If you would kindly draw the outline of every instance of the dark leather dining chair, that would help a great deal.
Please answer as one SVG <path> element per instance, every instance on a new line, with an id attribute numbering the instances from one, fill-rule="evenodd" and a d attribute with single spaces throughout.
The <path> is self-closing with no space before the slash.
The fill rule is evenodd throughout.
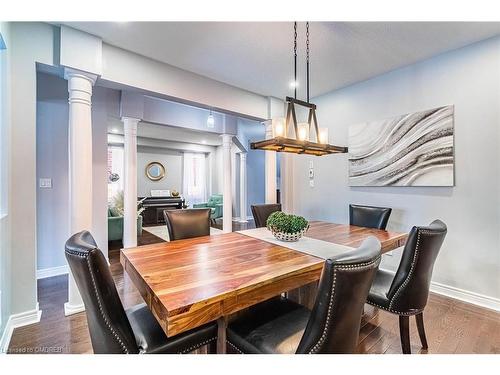
<path id="1" fill-rule="evenodd" d="M 228 325 L 227 332 L 228 349 L 240 353 L 274 353 L 278 354 L 309 353 L 354 353 L 358 343 L 361 318 L 365 301 L 380 261 L 380 243 L 375 237 L 368 237 L 358 249 L 326 260 L 323 269 L 314 305 L 312 311 L 303 306 L 284 298 L 274 298 L 249 309 Z"/>
<path id="2" fill-rule="evenodd" d="M 415 315 L 419 336 L 424 349 L 428 348 L 427 340 L 425 334 L 423 319 L 423 312 L 427 302 L 434 263 L 447 233 L 447 227 L 441 220 L 435 220 L 429 226 L 413 227 L 409 234 L 398 269 L 395 274 L 382 270 L 378 271 L 368 296 L 367 303 L 399 316 L 400 334 L 403 353 L 407 354 L 411 353 L 409 331 L 409 316 Z"/>
<path id="3" fill-rule="evenodd" d="M 269 217 L 272 212 L 281 211 L 281 204 L 262 204 L 260 205 L 251 205 L 251 209 L 255 224 L 255 228 L 266 227 L 267 218 Z"/>
<path id="4" fill-rule="evenodd" d="M 368 206 L 357 205 L 349 204 L 349 213 L 350 225 L 366 227 L 380 229 L 385 230 L 392 210 L 391 208 Z"/>
<path id="5" fill-rule="evenodd" d="M 196 208 L 194 209 L 172 210 L 165 210 L 164 215 L 169 235 L 170 241 L 210 235 L 210 220 L 211 208 Z"/>
<path id="6" fill-rule="evenodd" d="M 102 253 L 97 247 L 95 240 L 88 231 L 83 231 L 74 235 L 65 244 L 65 255 L 84 303 L 91 340 L 94 353 L 104 353 L 108 354 L 119 353 L 123 354 L 140 353 L 186 353 L 209 343 L 213 352 L 217 336 L 217 329 L 216 324 L 208 324 L 182 334 L 169 338 L 165 334 L 146 304 L 139 304 L 125 311 L 123 307 L 107 263 Z"/>

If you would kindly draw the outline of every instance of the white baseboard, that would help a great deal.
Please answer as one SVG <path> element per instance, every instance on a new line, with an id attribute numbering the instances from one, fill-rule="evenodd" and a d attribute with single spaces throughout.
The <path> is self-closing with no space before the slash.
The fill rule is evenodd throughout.
<path id="1" fill-rule="evenodd" d="M 251 220 L 253 220 L 253 216 L 248 216 L 245 218 L 243 218 L 243 220 L 239 217 L 233 217 L 232 220 L 238 222 L 243 223 L 247 222 Z"/>
<path id="2" fill-rule="evenodd" d="M 37 279 L 41 279 L 56 276 L 67 274 L 69 273 L 68 265 L 64 265 L 64 266 L 55 267 L 37 270 L 36 275 Z"/>
<path id="3" fill-rule="evenodd" d="M 499 299 L 454 287 L 449 286 L 439 283 L 435 282 L 431 282 L 431 286 L 430 288 L 431 292 L 472 304 L 482 307 L 497 311 L 500 311 L 500 299 Z"/>
<path id="4" fill-rule="evenodd" d="M 496 311 L 500 311 L 500 299 L 465 290 L 440 283 L 431 281 L 430 290 L 431 292 L 467 303 L 471 304 Z M 381 270 L 395 274 L 395 271 L 390 270 L 381 268 Z"/>
<path id="5" fill-rule="evenodd" d="M 64 312 L 65 316 L 67 316 L 71 315 L 85 311 L 85 307 L 83 303 L 78 305 L 70 305 L 67 301 L 64 305 Z"/>
<path id="6" fill-rule="evenodd" d="M 42 312 L 39 308 L 39 304 L 37 302 L 36 309 L 33 310 L 11 315 L 7 321 L 4 331 L 0 340 L 0 353 L 6 353 L 8 349 L 9 345 L 14 329 L 20 327 L 40 322 Z"/>

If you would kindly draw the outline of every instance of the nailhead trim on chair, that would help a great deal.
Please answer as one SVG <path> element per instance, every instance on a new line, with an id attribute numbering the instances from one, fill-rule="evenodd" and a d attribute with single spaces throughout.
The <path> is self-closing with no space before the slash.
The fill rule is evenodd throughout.
<path id="1" fill-rule="evenodd" d="M 225 341 L 232 347 L 240 354 L 245 354 L 244 352 L 239 349 L 236 345 L 227 340 Z"/>
<path id="2" fill-rule="evenodd" d="M 217 337 L 213 337 L 200 343 L 194 345 L 188 348 L 178 352 L 178 354 L 183 354 L 188 353 L 213 341 L 217 339 Z"/>
<path id="3" fill-rule="evenodd" d="M 110 324 L 103 311 L 100 299 L 98 294 L 94 276 L 90 265 L 90 261 L 89 252 L 85 255 L 80 252 L 71 250 L 65 250 L 69 253 L 85 259 L 88 267 L 94 289 L 95 294 L 98 302 L 100 313 L 106 325 L 109 329 L 114 337 L 122 348 L 123 352 L 126 354 L 130 353 L 118 335 L 114 330 Z"/>
<path id="4" fill-rule="evenodd" d="M 381 306 L 371 301 L 365 301 L 369 304 L 378 308 L 382 309 L 391 313 L 398 314 L 396 315 L 410 316 L 418 314 L 423 311 L 424 311 L 424 309 L 416 310 L 412 312 L 405 312 L 407 313 L 397 311 L 393 309 L 389 309 L 386 307 Z"/>
<path id="5" fill-rule="evenodd" d="M 309 352 L 309 354 L 315 354 L 319 350 L 326 339 L 327 332 L 329 327 L 331 316 L 331 312 L 333 304 L 334 294 L 336 283 L 336 276 L 337 270 L 352 270 L 366 268 L 380 262 L 381 257 L 379 256 L 373 261 L 367 263 L 359 264 L 354 266 L 350 265 L 344 265 L 334 266 L 333 280 L 330 298 L 328 308 L 327 317 L 323 331 L 322 335 L 316 344 L 312 348 Z"/>
<path id="6" fill-rule="evenodd" d="M 418 258 L 419 249 L 420 241 L 420 237 L 421 233 L 431 235 L 438 234 L 442 234 L 439 232 L 433 232 L 425 230 L 418 230 L 417 238 L 417 242 L 415 250 L 415 253 L 413 258 L 412 261 L 408 275 L 403 283 L 398 289 L 392 298 L 389 304 L 389 312 L 392 308 L 392 307 L 401 293 L 410 281 L 411 277 L 413 274 L 415 265 Z M 415 314 L 411 314 L 409 315 L 413 315 Z"/>

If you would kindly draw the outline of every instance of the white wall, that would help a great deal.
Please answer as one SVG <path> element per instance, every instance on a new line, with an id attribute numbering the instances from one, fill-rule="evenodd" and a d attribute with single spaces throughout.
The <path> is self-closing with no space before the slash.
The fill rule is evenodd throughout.
<path id="1" fill-rule="evenodd" d="M 203 105 L 207 108 L 220 108 L 230 112 L 251 116 L 257 118 L 267 118 L 267 98 L 257 94 L 174 67 L 116 47 L 103 43 L 102 48 L 102 79 L 126 86 L 140 89 L 170 97 L 179 99 L 189 104 L 196 103 Z"/>
<path id="2" fill-rule="evenodd" d="M 36 267 L 36 136 L 36 63 L 52 65 L 54 56 L 54 41 L 55 29 L 52 25 L 37 23 L 11 23 L 11 67 L 10 82 L 11 98 L 10 159 L 11 165 L 10 172 L 9 205 L 11 249 L 11 281 L 12 285 L 11 314 L 26 312 L 35 310 L 37 306 Z"/>
<path id="3" fill-rule="evenodd" d="M 181 152 L 157 149 L 149 149 L 139 148 L 137 156 L 137 190 L 138 196 L 150 196 L 150 192 L 154 189 L 156 190 L 160 189 L 177 190 L 178 192 L 182 192 L 182 179 L 183 157 Z M 165 177 L 159 181 L 151 181 L 146 175 L 146 167 L 149 163 L 154 161 L 162 163 L 166 171 Z"/>
<path id="4" fill-rule="evenodd" d="M 347 145 L 347 129 L 350 124 L 389 117 L 450 104 L 455 105 L 455 187 L 392 187 L 356 188 L 348 186 L 347 155 L 334 155 L 317 158 L 304 156 L 295 157 L 294 202 L 295 210 L 306 217 L 348 223 L 348 204 L 353 203 L 393 207 L 393 212 L 387 228 L 406 232 L 414 225 L 426 225 L 438 217 L 448 225 L 448 234 L 434 269 L 433 281 L 449 286 L 495 298 L 500 298 L 500 131 L 500 38 L 496 37 L 428 60 L 313 99 L 318 106 L 318 119 L 321 126 L 329 126 L 330 142 L 339 145 Z M 395 257 L 385 257 L 383 267 L 395 270 L 399 261 L 399 250 Z M 315 163 L 315 188 L 309 188 L 308 170 L 310 159 Z"/>
<path id="5" fill-rule="evenodd" d="M 9 170 L 10 166 L 10 128 L 11 124 L 10 111 L 10 55 L 11 51 L 10 36 L 10 24 L 5 22 L 0 22 L 0 31 L 7 48 L 6 50 L 0 50 L 0 337 L 2 336 L 8 318 L 11 312 L 11 259 L 9 215 L 8 199 L 10 174 Z"/>

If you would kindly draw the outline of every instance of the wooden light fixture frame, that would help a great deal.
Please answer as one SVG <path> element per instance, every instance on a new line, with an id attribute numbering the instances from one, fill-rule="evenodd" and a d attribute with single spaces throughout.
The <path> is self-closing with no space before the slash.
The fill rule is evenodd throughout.
<path id="1" fill-rule="evenodd" d="M 285 137 L 276 137 L 261 141 L 251 143 L 251 149 L 259 149 L 268 151 L 283 152 L 320 156 L 337 153 L 348 153 L 348 147 L 336 146 L 319 142 L 319 129 L 316 114 L 316 105 L 312 103 L 307 102 L 290 97 L 286 97 L 287 109 L 285 121 L 285 129 L 284 131 Z M 302 141 L 298 139 L 298 127 L 295 109 L 295 105 L 299 105 L 309 109 L 308 117 L 309 133 L 314 123 L 314 128 L 316 136 L 316 142 L 312 142 L 307 140 Z M 292 124 L 296 138 L 288 138 L 288 129 Z"/>

